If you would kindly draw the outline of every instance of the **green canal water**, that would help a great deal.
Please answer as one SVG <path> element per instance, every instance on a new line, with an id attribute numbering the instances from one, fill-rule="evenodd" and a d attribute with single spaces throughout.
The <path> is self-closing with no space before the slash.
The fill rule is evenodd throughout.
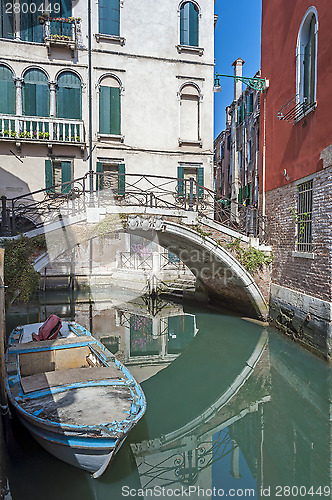
<path id="1" fill-rule="evenodd" d="M 146 301 L 119 290 L 111 293 L 101 292 L 91 295 L 80 293 L 73 296 L 58 292 L 50 292 L 30 304 L 28 309 L 24 306 L 15 306 L 7 311 L 7 331 L 21 323 L 42 321 L 52 312 L 66 319 L 73 319 L 86 327 L 126 364 L 141 384 L 147 399 L 146 415 L 131 432 L 106 473 L 98 480 L 94 480 L 86 473 L 59 461 L 43 450 L 14 419 L 7 430 L 6 469 L 9 492 L 6 498 L 18 500 L 90 500 L 133 498 L 312 498 L 330 498 L 331 474 L 331 369 L 327 364 L 282 336 L 271 328 L 243 319 L 195 306 L 163 301 Z"/>

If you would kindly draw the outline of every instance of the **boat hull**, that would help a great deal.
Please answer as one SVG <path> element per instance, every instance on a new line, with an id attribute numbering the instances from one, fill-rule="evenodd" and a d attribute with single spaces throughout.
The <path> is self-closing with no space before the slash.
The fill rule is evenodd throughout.
<path id="1" fill-rule="evenodd" d="M 57 458 L 73 466 L 77 467 L 93 474 L 96 474 L 102 468 L 108 465 L 124 441 L 126 436 L 119 439 L 99 439 L 83 438 L 79 436 L 67 435 L 65 433 L 61 434 L 50 429 L 46 430 L 35 426 L 21 415 L 18 415 L 19 419 L 24 427 L 28 430 L 33 437 L 45 450 L 53 455 Z"/>

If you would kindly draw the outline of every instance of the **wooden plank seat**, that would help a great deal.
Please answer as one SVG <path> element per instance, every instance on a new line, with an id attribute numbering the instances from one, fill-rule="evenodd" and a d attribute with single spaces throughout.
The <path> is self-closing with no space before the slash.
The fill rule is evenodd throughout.
<path id="1" fill-rule="evenodd" d="M 25 394 L 44 389 L 69 384 L 75 384 L 81 382 L 115 379 L 119 379 L 123 377 L 122 372 L 115 366 L 111 366 L 109 367 L 73 368 L 62 370 L 39 373 L 21 378 L 21 382 L 22 388 Z"/>
<path id="2" fill-rule="evenodd" d="M 59 338 L 54 340 L 36 341 L 27 342 L 12 346 L 8 348 L 8 352 L 17 352 L 21 350 L 28 351 L 32 351 L 40 349 L 51 348 L 55 349 L 60 348 L 63 346 L 71 346 L 75 347 L 75 344 L 89 342 L 94 343 L 96 340 L 89 336 L 83 336 L 79 337 Z"/>

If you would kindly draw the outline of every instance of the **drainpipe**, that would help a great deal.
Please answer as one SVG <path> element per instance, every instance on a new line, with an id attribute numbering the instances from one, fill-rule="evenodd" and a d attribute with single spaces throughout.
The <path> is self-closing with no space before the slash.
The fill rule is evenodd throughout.
<path id="1" fill-rule="evenodd" d="M 93 194 L 93 173 L 92 150 L 92 65 L 91 54 L 92 50 L 91 43 L 92 36 L 91 21 L 91 0 L 88 0 L 88 90 L 88 100 L 89 122 L 89 188 L 90 196 L 89 205 L 92 206 L 94 205 Z"/>
<path id="2" fill-rule="evenodd" d="M 263 142 L 262 165 L 262 231 L 263 239 L 265 236 L 265 225 L 264 218 L 266 214 L 266 198 L 265 194 L 266 172 L 266 93 L 265 91 L 262 95 L 264 96 L 263 103 Z"/>

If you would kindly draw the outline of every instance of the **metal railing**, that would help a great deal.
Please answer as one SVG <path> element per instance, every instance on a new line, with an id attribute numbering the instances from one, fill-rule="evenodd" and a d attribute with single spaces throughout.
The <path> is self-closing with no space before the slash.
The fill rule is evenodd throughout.
<path id="1" fill-rule="evenodd" d="M 81 20 L 74 18 L 63 18 L 59 17 L 55 18 L 49 18 L 45 17 L 44 20 L 41 17 L 41 21 L 43 25 L 44 33 L 44 37 L 45 41 L 51 41 L 54 43 L 59 42 L 60 44 L 64 42 L 68 42 L 72 44 L 76 44 L 77 38 L 77 25 Z"/>
<path id="2" fill-rule="evenodd" d="M 316 102 L 307 101 L 309 100 L 306 97 L 301 100 L 299 94 L 294 94 L 278 112 L 277 116 L 279 120 L 287 121 L 294 124 L 312 110 L 316 107 Z"/>
<path id="3" fill-rule="evenodd" d="M 110 172 L 100 173 L 88 172 L 85 176 L 66 183 L 60 184 L 10 199 L 2 198 L 2 219 L 1 230 L 3 235 L 13 235 L 24 231 L 24 226 L 29 220 L 34 227 L 39 227 L 59 217 L 59 212 L 64 217 L 77 214 L 84 210 L 87 204 L 102 207 L 112 205 L 118 206 L 121 214 L 121 207 L 147 207 L 165 210 L 177 210 L 191 212 L 196 212 L 198 216 L 220 223 L 244 235 L 258 237 L 262 241 L 267 242 L 268 238 L 267 219 L 260 216 L 258 209 L 254 206 L 246 206 L 227 198 L 218 196 L 211 190 L 201 185 L 193 178 L 187 179 L 153 175 Z M 88 185 L 93 185 L 93 192 L 88 191 Z M 56 193 L 62 191 L 61 195 Z"/>
<path id="4" fill-rule="evenodd" d="M 30 140 L 46 142 L 44 141 L 60 142 L 85 143 L 84 122 L 80 120 L 65 119 L 48 117 L 37 117 L 10 115 L 0 114 L 0 140 L 5 139 L 21 141 Z"/>

